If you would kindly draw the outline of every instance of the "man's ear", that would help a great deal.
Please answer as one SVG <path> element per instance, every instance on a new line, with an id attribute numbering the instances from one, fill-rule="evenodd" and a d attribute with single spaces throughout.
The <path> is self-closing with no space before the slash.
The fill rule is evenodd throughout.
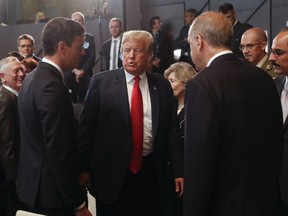
<path id="1" fill-rule="evenodd" d="M 59 41 L 57 48 L 58 52 L 60 52 L 60 54 L 65 56 L 66 54 L 67 48 L 67 44 L 66 46 L 65 42 L 61 41 L 60 43 Z"/>
<path id="2" fill-rule="evenodd" d="M 4 73 L 0 72 L 0 80 L 1 80 L 3 84 L 4 82 L 5 84 L 6 80 L 4 77 Z"/>
<path id="3" fill-rule="evenodd" d="M 203 46 L 203 41 L 204 43 L 203 38 L 201 35 L 196 35 L 196 46 L 198 51 L 202 50 Z"/>

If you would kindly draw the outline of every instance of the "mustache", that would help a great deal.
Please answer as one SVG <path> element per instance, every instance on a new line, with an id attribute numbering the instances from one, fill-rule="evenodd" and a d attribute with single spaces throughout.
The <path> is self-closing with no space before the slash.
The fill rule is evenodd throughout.
<path id="1" fill-rule="evenodd" d="M 279 66 L 281 65 L 279 65 L 274 61 L 272 61 L 272 65 L 275 66 L 281 67 Z"/>

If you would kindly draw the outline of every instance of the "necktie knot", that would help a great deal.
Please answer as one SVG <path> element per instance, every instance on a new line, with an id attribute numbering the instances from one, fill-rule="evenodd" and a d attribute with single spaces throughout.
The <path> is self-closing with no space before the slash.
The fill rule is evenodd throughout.
<path id="1" fill-rule="evenodd" d="M 138 76 L 136 76 L 134 77 L 135 83 L 139 83 L 139 82 L 141 78 Z"/>

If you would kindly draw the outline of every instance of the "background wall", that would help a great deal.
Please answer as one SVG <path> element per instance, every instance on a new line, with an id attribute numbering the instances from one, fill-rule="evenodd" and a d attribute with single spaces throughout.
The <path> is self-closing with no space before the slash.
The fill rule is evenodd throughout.
<path id="1" fill-rule="evenodd" d="M 0 27 L 0 58 L 4 57 L 6 53 L 12 50 L 17 50 L 16 40 L 19 35 L 24 33 L 28 33 L 35 37 L 36 43 L 36 54 L 41 51 L 41 44 L 40 35 L 44 24 L 32 24 L 36 11 L 43 11 L 49 18 L 60 16 L 69 17 L 75 11 L 80 11 L 86 15 L 86 29 L 95 36 L 96 42 L 96 51 L 97 55 L 95 60 L 99 59 L 101 52 L 101 44 L 110 37 L 108 29 L 108 22 L 113 17 L 118 17 L 123 20 L 124 29 L 128 30 L 135 29 L 140 29 L 149 30 L 148 21 L 151 16 L 160 15 L 162 22 L 162 27 L 171 33 L 175 39 L 178 34 L 180 29 L 184 24 L 183 15 L 184 9 L 194 8 L 203 12 L 209 10 L 218 10 L 219 5 L 228 2 L 233 3 L 236 13 L 237 19 L 242 22 L 246 21 L 254 26 L 257 26 L 267 30 L 270 43 L 277 33 L 286 26 L 288 19 L 288 0 L 232 0 L 228 1 L 222 0 L 128 0 L 107 0 L 108 6 L 105 15 L 101 9 L 104 0 L 0 0 L 0 20 L 10 25 L 6 27 Z M 93 72 L 98 72 L 101 67 L 101 61 L 98 61 Z M 21 23 L 30 22 L 30 24 L 15 25 L 20 22 Z"/>

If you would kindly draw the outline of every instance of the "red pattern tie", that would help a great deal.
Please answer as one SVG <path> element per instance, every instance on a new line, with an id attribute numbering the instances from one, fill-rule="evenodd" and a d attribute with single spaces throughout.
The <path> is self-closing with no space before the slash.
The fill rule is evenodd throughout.
<path id="1" fill-rule="evenodd" d="M 140 77 L 135 75 L 134 80 L 135 80 L 132 92 L 131 103 L 131 122 L 132 142 L 133 140 L 131 158 L 129 164 L 129 169 L 135 174 L 138 172 L 142 165 L 143 140 L 143 106 L 142 95 L 139 86 Z"/>

